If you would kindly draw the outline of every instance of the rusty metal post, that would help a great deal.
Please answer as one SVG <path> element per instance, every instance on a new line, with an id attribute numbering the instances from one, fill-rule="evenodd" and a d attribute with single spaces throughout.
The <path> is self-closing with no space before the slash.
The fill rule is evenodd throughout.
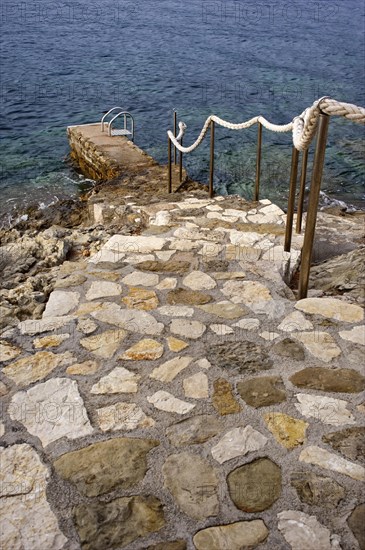
<path id="1" fill-rule="evenodd" d="M 258 124 L 257 146 L 256 167 L 256 177 L 255 184 L 254 201 L 259 201 L 260 182 L 261 160 L 261 156 L 262 134 L 262 125 L 259 121 Z"/>
<path id="2" fill-rule="evenodd" d="M 313 247 L 319 199 L 324 163 L 329 121 L 329 116 L 321 112 L 319 122 L 313 166 L 309 199 L 307 213 L 304 241 L 302 249 L 298 297 L 300 299 L 306 298 L 308 289 L 310 269 Z"/>
<path id="3" fill-rule="evenodd" d="M 290 179 L 290 183 L 288 200 L 287 215 L 284 248 L 285 252 L 290 252 L 292 233 L 293 218 L 294 212 L 295 202 L 296 186 L 297 180 L 298 164 L 299 152 L 293 145 L 292 152 L 291 168 Z"/>
<path id="4" fill-rule="evenodd" d="M 209 188 L 209 196 L 211 199 L 214 195 L 214 187 L 213 183 L 214 175 L 214 132 L 215 128 L 213 119 L 212 121 L 211 119 L 210 126 L 210 167 Z"/>
<path id="5" fill-rule="evenodd" d="M 168 193 L 171 193 L 172 191 L 172 174 L 171 155 L 171 141 L 169 137 L 168 138 Z"/>
<path id="6" fill-rule="evenodd" d="M 302 157 L 301 171 L 300 182 L 300 187 L 298 199 L 297 213 L 296 232 L 298 234 L 300 234 L 302 229 L 302 220 L 305 189 L 307 171 L 308 153 L 308 149 L 304 149 Z"/>
<path id="7" fill-rule="evenodd" d="M 177 127 L 177 114 L 175 110 L 173 112 L 173 132 L 175 137 L 176 137 Z M 174 147 L 174 163 L 176 166 L 177 162 L 177 153 L 175 145 Z"/>
<path id="8" fill-rule="evenodd" d="M 183 160 L 183 154 L 180 150 L 179 152 L 179 179 L 180 183 L 182 182 L 182 178 Z M 181 138 L 180 143 L 181 147 L 183 144 L 183 138 Z"/>

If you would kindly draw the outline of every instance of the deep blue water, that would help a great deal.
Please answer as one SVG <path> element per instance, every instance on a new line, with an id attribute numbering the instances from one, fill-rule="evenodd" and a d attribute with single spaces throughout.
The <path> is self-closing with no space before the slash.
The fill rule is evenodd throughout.
<path id="1" fill-rule="evenodd" d="M 286 123 L 319 97 L 325 95 L 364 106 L 364 4 L 361 0 L 271 1 L 234 0 L 230 1 L 192 0 L 185 2 L 174 0 L 116 0 L 64 2 L 7 0 L 2 2 L 1 158 L 0 211 L 10 213 L 16 205 L 34 201 L 46 204 L 58 197 L 75 195 L 89 183 L 76 174 L 68 163 L 67 125 L 97 121 L 109 107 L 120 105 L 134 114 L 136 121 L 136 143 L 162 162 L 166 162 L 166 129 L 171 128 L 173 108 L 188 125 L 185 143 L 194 142 L 206 117 L 212 113 L 237 123 L 261 113 L 276 123 Z M 323 190 L 331 196 L 359 206 L 364 196 L 363 127 L 333 117 L 330 126 Z M 254 179 L 256 128 L 240 132 L 216 128 L 216 186 L 221 192 L 239 193 L 250 198 Z M 291 134 L 273 134 L 264 130 L 262 194 L 280 203 L 287 194 L 291 152 Z M 203 181 L 207 179 L 209 139 L 197 151 L 184 158 L 190 175 Z"/>

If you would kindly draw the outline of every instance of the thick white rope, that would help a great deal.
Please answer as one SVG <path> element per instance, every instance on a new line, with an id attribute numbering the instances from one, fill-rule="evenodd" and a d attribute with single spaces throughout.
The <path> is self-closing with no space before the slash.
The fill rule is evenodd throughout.
<path id="1" fill-rule="evenodd" d="M 200 145 L 204 138 L 212 121 L 224 127 L 234 130 L 240 130 L 248 128 L 255 124 L 260 123 L 268 130 L 276 132 L 287 132 L 292 131 L 293 137 L 293 144 L 297 150 L 304 150 L 308 148 L 315 134 L 319 118 L 320 112 L 333 116 L 342 116 L 354 122 L 358 123 L 365 124 L 365 109 L 355 105 L 338 101 L 328 97 L 324 97 L 317 100 L 300 115 L 295 117 L 292 121 L 287 124 L 281 125 L 273 124 L 262 116 L 257 116 L 245 122 L 236 124 L 224 120 L 214 115 L 210 115 L 206 120 L 202 129 L 196 141 L 188 147 L 182 146 L 180 142 L 186 130 L 186 124 L 179 121 L 179 134 L 175 137 L 170 130 L 167 132 L 170 139 L 174 146 L 180 151 L 184 153 L 190 153 Z"/>

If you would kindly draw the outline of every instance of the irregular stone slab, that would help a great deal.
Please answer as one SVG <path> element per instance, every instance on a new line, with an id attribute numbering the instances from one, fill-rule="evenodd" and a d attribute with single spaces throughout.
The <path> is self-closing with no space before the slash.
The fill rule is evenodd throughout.
<path id="1" fill-rule="evenodd" d="M 83 401 L 79 393 L 76 381 L 65 378 L 54 378 L 32 387 L 27 391 L 18 392 L 12 397 L 8 412 L 12 419 L 21 422 L 31 434 L 39 438 L 44 447 L 63 437 L 70 439 L 76 439 L 93 433 Z M 29 415 L 29 411 L 35 412 Z"/>
<path id="2" fill-rule="evenodd" d="M 165 306 L 161 307 L 158 309 L 158 313 L 162 315 L 173 317 L 189 317 L 193 316 L 194 312 L 194 309 L 186 306 L 173 306 L 169 305 L 171 306 Z"/>
<path id="3" fill-rule="evenodd" d="M 3 363 L 4 362 L 11 360 L 15 358 L 20 354 L 21 354 L 22 350 L 16 346 L 9 343 L 5 341 L 0 341 L 0 359 Z"/>
<path id="4" fill-rule="evenodd" d="M 257 313 L 267 313 L 267 304 L 268 302 L 272 301 L 272 297 L 268 288 L 262 284 L 256 281 L 227 281 L 223 286 L 222 293 L 230 298 L 236 304 L 240 303 L 244 304 Z"/>
<path id="5" fill-rule="evenodd" d="M 40 333 L 58 330 L 59 329 L 73 321 L 74 317 L 70 316 L 66 316 L 62 317 L 48 317 L 44 319 L 37 319 L 35 320 L 31 319 L 21 322 L 18 326 L 20 331 L 22 335 L 28 335 L 32 336 Z"/>
<path id="6" fill-rule="evenodd" d="M 259 334 L 261 338 L 262 338 L 268 341 L 272 341 L 279 337 L 280 336 L 278 333 L 274 332 L 266 331 L 264 331 Z"/>
<path id="7" fill-rule="evenodd" d="M 101 365 L 96 362 L 91 360 L 88 360 L 82 363 L 76 363 L 72 365 L 66 369 L 66 374 L 75 375 L 88 375 L 93 374 L 98 371 Z"/>
<path id="8" fill-rule="evenodd" d="M 197 290 L 195 291 L 204 290 L 214 289 L 217 285 L 215 280 L 207 274 L 203 272 L 199 271 L 193 271 L 182 280 L 183 284 L 192 290 Z"/>
<path id="9" fill-rule="evenodd" d="M 120 278 L 120 274 L 114 272 L 102 271 L 98 270 L 100 271 L 88 271 L 89 274 L 97 278 L 100 278 L 106 280 L 115 282 L 119 280 Z"/>
<path id="10" fill-rule="evenodd" d="M 237 272 L 233 272 L 217 271 L 219 272 L 214 272 L 210 274 L 217 280 L 227 280 L 242 279 L 246 277 L 246 273 L 242 271 Z"/>
<path id="11" fill-rule="evenodd" d="M 119 358 L 123 360 L 131 360 L 135 361 L 144 360 L 155 360 L 159 358 L 163 355 L 164 349 L 163 345 L 159 342 L 155 340 L 151 339 L 143 339 L 124 352 Z"/>
<path id="12" fill-rule="evenodd" d="M 150 450 L 159 445 L 158 441 L 151 439 L 114 438 L 92 444 L 79 450 L 67 453 L 55 460 L 54 465 L 56 472 L 64 479 L 74 484 L 81 493 L 89 497 L 101 495 L 116 489 L 128 490 L 143 479 L 147 471 L 147 455 Z"/>
<path id="13" fill-rule="evenodd" d="M 292 449 L 299 445 L 303 444 L 305 440 L 306 432 L 309 423 L 294 418 L 279 412 L 271 412 L 264 415 L 264 419 L 269 429 L 279 443 L 288 449 Z"/>
<path id="14" fill-rule="evenodd" d="M 236 507 L 243 511 L 252 513 L 256 512 L 260 512 L 267 509 L 280 497 L 282 477 L 280 467 L 267 458 L 259 458 L 234 470 L 227 476 L 227 480 L 230 496 Z"/>
<path id="15" fill-rule="evenodd" d="M 166 541 L 149 546 L 148 546 L 146 550 L 186 550 L 187 548 L 186 542 L 180 539 L 181 540 L 171 541 Z"/>
<path id="16" fill-rule="evenodd" d="M 86 294 L 86 299 L 91 301 L 92 300 L 113 296 L 120 296 L 122 292 L 122 288 L 118 283 L 106 281 L 102 281 L 98 280 L 91 283 L 90 287 Z"/>
<path id="17" fill-rule="evenodd" d="M 264 376 L 250 379 L 237 383 L 237 391 L 245 402 L 249 405 L 256 408 L 277 404 L 286 400 L 286 392 L 281 377 L 277 376 Z"/>
<path id="18" fill-rule="evenodd" d="M 299 460 L 306 463 L 319 466 L 326 469 L 346 475 L 356 480 L 365 481 L 365 471 L 364 467 L 353 463 L 337 455 L 317 446 L 308 446 L 300 453 Z"/>
<path id="19" fill-rule="evenodd" d="M 1 465 L 0 480 L 1 497 L 0 502 L 0 512 L 2 520 L 1 533 L 1 546 L 5 549 L 17 549 L 38 550 L 42 548 L 51 548 L 55 550 L 61 550 L 67 544 L 67 539 L 60 530 L 57 519 L 46 500 L 46 487 L 49 476 L 48 468 L 43 464 L 35 450 L 27 444 L 22 444 L 0 449 L 0 461 Z"/>
<path id="20" fill-rule="evenodd" d="M 178 352 L 181 351 L 189 346 L 189 344 L 181 340 L 171 336 L 167 338 L 167 340 L 168 346 L 170 350 L 174 352 Z"/>
<path id="21" fill-rule="evenodd" d="M 136 271 L 128 275 L 123 278 L 122 281 L 125 285 L 138 286 L 156 286 L 159 282 L 159 276 L 155 274 L 151 273 L 143 273 Z"/>
<path id="22" fill-rule="evenodd" d="M 88 278 L 84 275 L 80 273 L 75 273 L 63 279 L 58 279 L 55 284 L 55 289 L 60 289 L 69 288 L 69 287 L 82 285 L 87 279 Z"/>
<path id="23" fill-rule="evenodd" d="M 355 423 L 355 420 L 352 414 L 347 408 L 348 402 L 343 400 L 337 399 L 331 397 L 306 394 L 295 394 L 300 404 L 295 404 L 296 409 L 304 416 L 314 418 L 327 424 L 338 426 Z"/>
<path id="24" fill-rule="evenodd" d="M 199 368 L 209 369 L 212 365 L 211 364 L 206 358 L 202 358 L 194 363 L 194 365 L 195 365 Z"/>
<path id="25" fill-rule="evenodd" d="M 75 315 L 79 318 L 83 316 L 88 315 L 101 308 L 105 306 L 103 302 L 86 302 L 81 304 L 75 313 Z"/>
<path id="26" fill-rule="evenodd" d="M 173 334 L 177 334 L 179 336 L 191 339 L 199 339 L 204 333 L 206 329 L 205 325 L 198 321 L 191 321 L 183 319 L 177 318 L 178 319 L 173 319 L 170 325 L 170 330 Z"/>
<path id="27" fill-rule="evenodd" d="M 133 236 L 113 235 L 105 245 L 105 248 L 119 253 L 130 254 L 137 254 L 152 253 L 158 250 L 162 250 L 162 249 L 166 242 L 166 239 L 150 236 Z"/>
<path id="28" fill-rule="evenodd" d="M 91 352 L 98 357 L 103 358 L 108 358 L 112 357 L 119 347 L 121 342 L 126 338 L 127 334 L 125 330 L 119 329 L 117 330 L 109 330 L 97 335 L 92 336 L 81 339 L 80 342 L 81 346 Z"/>
<path id="29" fill-rule="evenodd" d="M 8 389 L 4 383 L 0 381 L 0 397 L 7 395 L 8 391 Z"/>
<path id="30" fill-rule="evenodd" d="M 102 247 L 97 253 L 90 257 L 89 262 L 93 267 L 98 267 L 103 268 L 104 266 L 108 268 L 117 267 L 124 264 L 122 261 L 125 257 L 125 253 L 119 253 L 116 251 L 110 250 L 104 247 Z"/>
<path id="31" fill-rule="evenodd" d="M 256 330 L 258 329 L 260 325 L 260 321 L 258 319 L 252 318 L 245 318 L 247 319 L 242 319 L 236 323 L 231 326 L 236 327 L 240 328 L 239 329 L 251 331 Z"/>
<path id="32" fill-rule="evenodd" d="M 177 274 L 181 275 L 189 271 L 190 267 L 190 262 L 178 260 L 168 260 L 166 261 L 149 261 L 143 262 L 138 265 L 138 270 L 157 272 L 168 272 Z"/>
<path id="33" fill-rule="evenodd" d="M 80 296 L 80 292 L 70 292 L 58 290 L 54 290 L 50 295 L 45 309 L 43 313 L 42 318 L 61 316 L 66 315 L 72 311 L 76 308 L 79 302 Z"/>
<path id="34" fill-rule="evenodd" d="M 107 503 L 96 501 L 81 504 L 74 508 L 74 521 L 83 549 L 92 550 L 99 550 L 103 548 L 122 548 L 137 540 L 161 529 L 165 524 L 162 504 L 155 496 L 132 496 L 117 498 Z"/>
<path id="35" fill-rule="evenodd" d="M 350 330 L 346 331 L 339 331 L 339 334 L 341 338 L 354 343 L 359 344 L 364 346 L 365 344 L 365 326 L 360 326 L 354 327 Z"/>
<path id="36" fill-rule="evenodd" d="M 230 414 L 235 414 L 241 411 L 241 407 L 236 400 L 232 392 L 232 385 L 226 380 L 221 378 L 214 381 L 213 386 L 214 391 L 212 398 L 212 403 L 214 407 L 220 415 L 224 416 Z"/>
<path id="37" fill-rule="evenodd" d="M 170 360 L 155 368 L 150 375 L 151 378 L 158 380 L 162 382 L 170 382 L 183 370 L 188 367 L 193 359 L 194 358 L 186 356 L 184 357 L 178 356 Z"/>
<path id="38" fill-rule="evenodd" d="M 337 369 L 330 369 L 322 367 L 308 367 L 296 373 L 290 377 L 290 380 L 294 386 L 330 392 L 353 393 L 357 393 L 363 391 L 365 388 L 365 377 L 355 370 L 351 369 L 345 369 L 341 368 Z"/>
<path id="39" fill-rule="evenodd" d="M 230 327 L 228 325 L 220 324 L 211 324 L 209 328 L 216 334 L 219 336 L 225 336 L 225 335 L 234 333 L 234 330 Z"/>
<path id="40" fill-rule="evenodd" d="M 352 427 L 336 432 L 329 433 L 323 436 L 322 435 L 322 440 L 333 447 L 334 449 L 350 459 L 358 461 L 365 465 L 365 427 Z"/>
<path id="41" fill-rule="evenodd" d="M 139 264 L 144 263 L 142 262 L 154 261 L 156 257 L 152 254 L 130 254 L 132 255 L 127 255 L 124 261 L 127 263 L 134 265 L 139 269 Z"/>
<path id="42" fill-rule="evenodd" d="M 116 404 L 98 409 L 96 410 L 97 418 L 97 423 L 100 429 L 105 432 L 107 431 L 124 430 L 133 430 L 139 428 L 147 428 L 155 426 L 155 421 L 144 413 L 141 408 L 134 403 L 116 403 Z"/>
<path id="43" fill-rule="evenodd" d="M 168 392 L 160 390 L 151 396 L 147 397 L 147 401 L 152 404 L 158 409 L 166 412 L 170 412 L 178 414 L 185 414 L 195 408 L 195 404 L 188 403 L 181 400 L 175 397 Z"/>
<path id="44" fill-rule="evenodd" d="M 364 318 L 364 312 L 361 307 L 335 298 L 307 298 L 300 300 L 295 304 L 295 308 L 310 314 L 315 314 L 332 319 L 345 322 L 354 323 L 362 321 Z"/>
<path id="45" fill-rule="evenodd" d="M 277 328 L 280 330 L 287 332 L 299 331 L 312 330 L 313 328 L 313 324 L 305 318 L 303 314 L 298 311 L 294 311 L 285 317 L 282 321 Z"/>
<path id="46" fill-rule="evenodd" d="M 358 543 L 361 550 L 365 550 L 365 535 L 364 526 L 365 508 L 365 504 L 360 504 L 354 509 L 347 520 L 347 522 L 352 532 Z"/>
<path id="47" fill-rule="evenodd" d="M 46 336 L 41 338 L 38 338 L 34 339 L 33 344 L 36 350 L 37 349 L 48 348 L 53 347 L 57 347 L 70 337 L 70 334 L 66 333 L 65 334 L 53 335 Z"/>
<path id="48" fill-rule="evenodd" d="M 241 521 L 226 525 L 212 527 L 199 531 L 192 539 L 197 550 L 220 550 L 224 549 L 235 550 L 241 550 L 244 548 L 254 548 L 266 539 L 269 533 L 264 522 L 261 519 L 249 521 Z"/>
<path id="49" fill-rule="evenodd" d="M 157 258 L 158 258 L 163 261 L 167 261 L 171 259 L 171 258 L 175 253 L 175 252 L 170 250 L 167 250 L 163 251 L 157 251 L 156 254 Z"/>
<path id="50" fill-rule="evenodd" d="M 252 245 L 256 243 L 262 239 L 264 235 L 254 232 L 248 232 L 250 231 L 244 232 L 233 229 L 229 231 L 231 244 L 241 246 L 248 246 Z"/>
<path id="51" fill-rule="evenodd" d="M 144 311 L 124 309 L 122 309 L 116 304 L 108 303 L 102 308 L 92 313 L 92 316 L 99 321 L 115 325 L 130 332 L 134 332 L 151 335 L 160 335 L 164 328 L 163 323 L 158 323 L 152 315 Z"/>
<path id="52" fill-rule="evenodd" d="M 159 303 L 157 296 L 155 291 L 143 289 L 135 287 L 130 287 L 128 295 L 122 298 L 122 302 L 126 305 L 127 308 L 136 309 L 147 311 L 157 308 Z"/>
<path id="53" fill-rule="evenodd" d="M 341 354 L 341 349 L 336 344 L 330 333 L 314 331 L 315 332 L 296 332 L 292 335 L 302 342 L 306 348 L 312 355 L 325 362 L 329 362 L 333 359 Z"/>
<path id="54" fill-rule="evenodd" d="M 236 457 L 245 455 L 250 452 L 259 450 L 265 446 L 267 442 L 267 438 L 249 425 L 244 428 L 242 427 L 235 428 L 226 433 L 218 443 L 211 450 L 213 458 L 221 464 Z"/>
<path id="55" fill-rule="evenodd" d="M 243 316 L 248 313 L 247 309 L 243 307 L 226 300 L 225 301 L 217 302 L 213 304 L 209 304 L 198 307 L 207 313 L 221 317 L 227 319 L 235 319 Z"/>
<path id="56" fill-rule="evenodd" d="M 84 334 L 89 335 L 96 331 L 98 329 L 98 325 L 91 319 L 87 318 L 81 318 L 78 320 L 77 329 L 80 331 Z"/>
<path id="57" fill-rule="evenodd" d="M 164 478 L 164 487 L 170 491 L 180 509 L 188 516 L 194 519 L 199 520 L 218 515 L 219 509 L 219 504 L 217 492 L 218 484 L 218 479 L 214 470 L 206 460 L 195 454 L 184 452 L 169 456 L 165 462 L 162 470 Z"/>
<path id="58" fill-rule="evenodd" d="M 178 304 L 191 305 L 200 305 L 208 303 L 212 301 L 212 297 L 208 294 L 197 291 L 188 290 L 180 288 L 175 289 L 177 290 L 170 291 L 167 295 L 167 302 L 172 305 Z"/>
<path id="59" fill-rule="evenodd" d="M 291 476 L 291 484 L 294 486 L 301 501 L 312 506 L 318 506 L 330 509 L 336 508 L 341 500 L 345 497 L 345 491 L 343 487 L 332 478 L 317 475 L 312 472 L 294 472 Z"/>
<path id="60" fill-rule="evenodd" d="M 156 287 L 156 289 L 161 290 L 168 290 L 175 289 L 177 285 L 177 278 L 167 277 L 161 281 Z"/>
<path id="61" fill-rule="evenodd" d="M 217 418 L 211 415 L 199 415 L 181 421 L 171 426 L 166 429 L 166 435 L 172 445 L 179 447 L 194 444 L 198 444 L 203 443 L 213 437 L 222 430 L 222 424 Z"/>
<path id="62" fill-rule="evenodd" d="M 9 364 L 2 369 L 3 374 L 9 378 L 19 386 L 26 386 L 44 378 L 59 366 L 68 365 L 75 360 L 69 351 L 61 354 L 55 354 L 51 352 L 41 351 L 31 356 L 25 357 Z"/>
<path id="63" fill-rule="evenodd" d="M 203 372 L 199 372 L 183 380 L 183 384 L 184 392 L 185 396 L 189 398 L 200 399 L 209 397 L 209 391 L 208 378 Z"/>
<path id="64" fill-rule="evenodd" d="M 305 354 L 303 346 L 299 343 L 289 338 L 285 338 L 285 339 L 277 343 L 271 348 L 274 353 L 283 357 L 288 357 L 302 362 L 305 358 Z"/>
<path id="65" fill-rule="evenodd" d="M 90 391 L 93 394 L 103 394 L 126 393 L 136 393 L 138 390 L 138 380 L 142 377 L 122 367 L 116 367 L 107 375 L 100 379 L 97 383 L 93 385 Z"/>
<path id="66" fill-rule="evenodd" d="M 219 344 L 212 344 L 206 349 L 208 358 L 213 365 L 223 369 L 228 369 L 238 374 L 250 374 L 254 372 L 258 372 L 269 369 L 273 366 L 273 361 L 269 356 L 264 347 L 248 341 L 227 341 Z"/>
<path id="67" fill-rule="evenodd" d="M 323 550 L 340 550 L 340 537 L 337 535 L 332 535 L 328 529 L 318 522 L 315 516 L 310 516 L 302 512 L 287 510 L 278 514 L 279 521 L 278 528 L 287 542 L 293 550 L 307 550 L 310 548 L 317 548 Z"/>

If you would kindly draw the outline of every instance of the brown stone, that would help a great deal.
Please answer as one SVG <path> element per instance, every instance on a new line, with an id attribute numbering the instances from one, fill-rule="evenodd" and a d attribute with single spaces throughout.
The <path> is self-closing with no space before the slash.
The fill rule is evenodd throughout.
<path id="1" fill-rule="evenodd" d="M 44 378 L 57 367 L 66 365 L 73 361 L 73 358 L 69 351 L 61 354 L 55 354 L 51 352 L 41 351 L 31 356 L 25 357 L 9 364 L 1 371 L 9 378 L 18 385 L 25 386 Z"/>
<path id="2" fill-rule="evenodd" d="M 82 363 L 77 363 L 72 365 L 66 369 L 66 373 L 72 375 L 87 375 L 94 374 L 99 369 L 101 365 L 96 362 L 91 360 L 88 360 Z"/>
<path id="3" fill-rule="evenodd" d="M 168 337 L 167 340 L 168 346 L 171 351 L 176 352 L 182 351 L 184 349 L 190 345 L 182 340 L 181 340 L 174 337 Z"/>
<path id="4" fill-rule="evenodd" d="M 212 402 L 214 407 L 220 415 L 224 416 L 230 414 L 235 414 L 241 411 L 241 407 L 236 400 L 232 392 L 232 385 L 226 380 L 221 378 L 214 381 L 213 385 L 214 393 L 213 391 Z"/>
<path id="5" fill-rule="evenodd" d="M 201 444 L 213 437 L 223 429 L 220 420 L 211 415 L 197 415 L 174 424 L 166 429 L 166 435 L 172 445 L 179 447 L 194 444 Z"/>
<path id="6" fill-rule="evenodd" d="M 220 525 L 204 529 L 195 534 L 193 541 L 197 550 L 240 550 L 253 549 L 267 538 L 269 532 L 265 524 L 261 519 L 249 521 L 241 521 L 226 525 Z"/>
<path id="7" fill-rule="evenodd" d="M 277 376 L 264 376 L 250 379 L 237 383 L 237 391 L 245 402 L 249 405 L 256 408 L 277 404 L 286 400 L 285 388 L 282 381 L 281 377 Z"/>
<path id="8" fill-rule="evenodd" d="M 212 344 L 207 347 L 207 356 L 209 360 L 213 365 L 226 370 L 232 371 L 236 374 L 243 374 L 257 372 L 270 369 L 273 363 L 268 354 L 263 346 L 247 341 L 236 341 L 232 340 L 223 342 L 218 344 Z"/>
<path id="9" fill-rule="evenodd" d="M 348 518 L 347 522 L 357 541 L 361 550 L 365 550 L 365 531 L 364 527 L 365 509 L 365 504 L 361 504 L 356 507 Z"/>
<path id="10" fill-rule="evenodd" d="M 345 489 L 332 478 L 318 475 L 312 472 L 294 472 L 291 476 L 291 484 L 296 489 L 299 499 L 303 502 L 312 506 L 318 506 L 328 508 L 336 508 L 341 500 L 345 497 Z"/>
<path id="11" fill-rule="evenodd" d="M 302 362 L 305 358 L 305 353 L 302 344 L 289 338 L 285 338 L 285 339 L 273 345 L 272 350 L 274 353 L 282 357 L 286 357 L 294 359 Z"/>
<path id="12" fill-rule="evenodd" d="M 14 359 L 20 354 L 22 350 L 19 348 L 5 341 L 0 341 L 0 361 L 8 361 Z"/>
<path id="13" fill-rule="evenodd" d="M 185 550 L 187 549 L 187 545 L 185 541 L 183 540 L 177 540 L 175 541 L 167 541 L 148 546 L 146 550 Z"/>
<path id="14" fill-rule="evenodd" d="M 292 449 L 304 443 L 308 423 L 302 420 L 299 420 L 279 412 L 272 412 L 264 415 L 264 419 L 268 426 L 268 428 L 272 433 L 278 442 L 288 449 Z"/>
<path id="15" fill-rule="evenodd" d="M 142 360 L 155 360 L 159 358 L 163 355 L 164 349 L 163 345 L 159 342 L 155 340 L 146 338 L 140 341 L 124 352 L 118 359 L 125 360 L 133 360 L 137 361 Z"/>
<path id="16" fill-rule="evenodd" d="M 296 373 L 290 377 L 290 381 L 296 386 L 330 392 L 353 393 L 358 393 L 364 390 L 365 386 L 365 377 L 355 370 L 343 368 L 333 369 L 322 367 L 308 367 Z"/>
<path id="17" fill-rule="evenodd" d="M 190 305 L 200 305 L 208 303 L 212 301 L 212 297 L 208 294 L 198 291 L 188 290 L 180 288 L 168 292 L 167 297 L 167 302 L 171 305 L 179 304 Z"/>
<path id="18" fill-rule="evenodd" d="M 66 340 L 70 337 L 70 334 L 62 334 L 58 335 L 51 335 L 39 338 L 36 338 L 33 342 L 34 347 L 37 349 L 56 347 L 57 347 Z"/>
<path id="19" fill-rule="evenodd" d="M 174 260 L 162 261 L 145 261 L 140 263 L 136 265 L 136 268 L 143 271 L 161 272 L 166 273 L 164 272 L 179 274 L 183 274 L 189 271 L 191 265 L 190 262 L 184 261 L 180 261 L 173 259 Z"/>
<path id="20" fill-rule="evenodd" d="M 336 432 L 328 433 L 321 438 L 326 443 L 330 445 L 336 450 L 351 460 L 358 461 L 365 465 L 365 427 L 352 427 Z"/>
<path id="21" fill-rule="evenodd" d="M 126 305 L 127 308 L 137 309 L 147 311 L 157 308 L 159 303 L 157 296 L 155 291 L 151 290 L 144 289 L 136 287 L 130 287 L 128 295 L 122 298 L 122 302 Z"/>

